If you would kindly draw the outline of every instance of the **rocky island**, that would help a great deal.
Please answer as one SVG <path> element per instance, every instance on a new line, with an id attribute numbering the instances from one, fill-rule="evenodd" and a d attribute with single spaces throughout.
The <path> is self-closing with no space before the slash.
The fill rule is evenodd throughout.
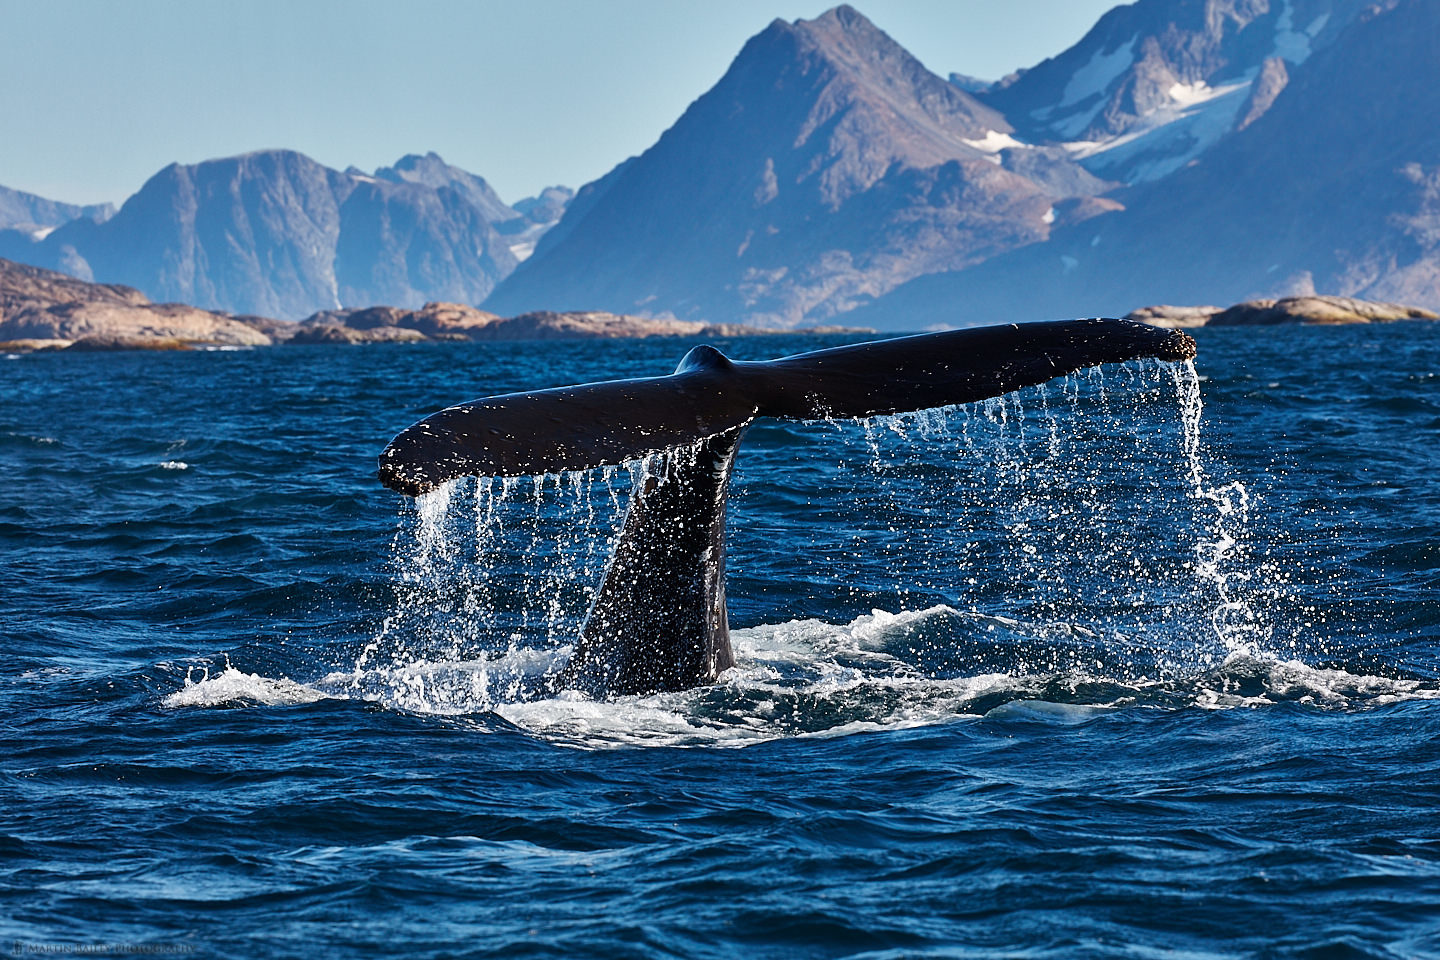
<path id="1" fill-rule="evenodd" d="M 1265 326 L 1285 324 L 1353 324 L 1422 319 L 1435 320 L 1440 318 L 1435 312 L 1416 306 L 1335 296 L 1305 295 L 1273 299 L 1261 299 L 1243 302 L 1230 307 L 1154 305 L 1140 308 L 1125 315 L 1130 319 L 1168 328 L 1192 328 L 1204 326 Z"/>

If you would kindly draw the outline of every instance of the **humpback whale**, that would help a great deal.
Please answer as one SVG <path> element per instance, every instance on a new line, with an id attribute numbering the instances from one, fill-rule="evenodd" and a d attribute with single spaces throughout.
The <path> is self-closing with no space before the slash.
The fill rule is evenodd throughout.
<path id="1" fill-rule="evenodd" d="M 724 538 L 728 484 L 745 428 L 759 417 L 810 420 L 870 417 L 982 400 L 1099 364 L 1149 357 L 1179 362 L 1194 357 L 1197 346 L 1186 334 L 1124 320 L 1093 318 L 982 327 L 854 344 L 765 361 L 733 361 L 711 346 L 695 346 L 669 376 L 600 382 L 484 398 L 440 410 L 399 433 L 379 456 L 379 480 L 393 490 L 416 497 L 460 476 L 525 476 L 588 469 L 672 451 L 667 470 L 644 477 L 632 490 L 618 540 L 569 662 L 551 685 L 608 695 L 680 690 L 710 682 L 734 663 L 726 611 Z"/>

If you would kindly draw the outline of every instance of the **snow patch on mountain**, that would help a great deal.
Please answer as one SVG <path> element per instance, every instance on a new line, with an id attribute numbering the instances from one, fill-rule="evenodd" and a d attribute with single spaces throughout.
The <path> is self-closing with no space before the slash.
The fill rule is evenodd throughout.
<path id="1" fill-rule="evenodd" d="M 1202 80 L 1192 84 L 1175 84 L 1169 89 L 1172 105 L 1157 109 L 1145 117 L 1143 125 L 1115 137 L 1096 141 L 1071 141 L 1063 144 L 1075 159 L 1096 175 L 1133 183 L 1158 180 L 1181 168 L 1218 141 L 1233 128 L 1254 78 L 1252 74 L 1237 82 L 1211 87 Z"/>
<path id="2" fill-rule="evenodd" d="M 1192 83 L 1175 83 L 1169 88 L 1168 93 L 1171 99 L 1180 107 L 1187 107 L 1203 103 L 1214 98 L 1218 94 L 1203 80 L 1199 80 Z"/>
<path id="3" fill-rule="evenodd" d="M 962 139 L 962 142 L 969 146 L 987 154 L 999 154 L 1002 150 L 1010 148 L 1021 148 L 1030 146 L 1008 134 L 993 130 L 987 130 L 986 135 L 979 139 Z"/>

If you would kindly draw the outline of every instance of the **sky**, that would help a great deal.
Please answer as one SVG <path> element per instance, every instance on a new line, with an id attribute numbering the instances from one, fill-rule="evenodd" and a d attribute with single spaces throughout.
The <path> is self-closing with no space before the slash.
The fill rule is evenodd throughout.
<path id="1" fill-rule="evenodd" d="M 832 3 L 795 0 L 183 0 L 0 0 L 0 185 L 71 203 L 122 202 L 161 167 L 269 148 L 294 148 L 331 167 L 373 169 L 409 153 L 439 152 L 447 161 L 486 178 L 508 203 L 555 183 L 578 187 L 653 144 L 690 103 L 718 80 L 747 39 L 775 19 L 814 18 Z M 1114 0 L 857 0 L 853 5 L 942 77 L 953 71 L 990 79 L 1039 62 L 1076 42 Z"/>

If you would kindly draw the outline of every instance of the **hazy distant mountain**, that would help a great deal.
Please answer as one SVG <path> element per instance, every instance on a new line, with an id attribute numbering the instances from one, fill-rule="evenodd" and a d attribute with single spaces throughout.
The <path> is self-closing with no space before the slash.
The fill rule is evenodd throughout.
<path id="1" fill-rule="evenodd" d="M 514 210 L 533 223 L 539 225 L 552 224 L 560 220 L 575 194 L 573 189 L 562 186 L 553 186 L 543 189 L 539 195 L 517 201 L 513 206 Z"/>
<path id="2" fill-rule="evenodd" d="M 417 183 L 437 190 L 446 187 L 453 188 L 489 222 L 498 223 L 514 219 L 521 214 L 505 204 L 483 178 L 448 164 L 433 151 L 422 156 L 412 154 L 404 156 L 392 167 L 381 167 L 373 173 L 377 179 L 398 183 Z"/>
<path id="3" fill-rule="evenodd" d="M 1440 306 L 1440 123 L 1440 4 L 1432 0 L 1405 0 L 1362 15 L 1329 44 L 1294 69 L 1268 111 L 1206 152 L 1199 162 L 1125 194 L 1126 209 L 1057 232 L 1048 240 L 963 272 L 924 277 L 902 287 L 873 307 L 847 316 L 846 321 L 906 330 L 937 322 L 955 324 L 1098 313 L 1117 314 L 1148 303 L 1225 303 L 1259 296 L 1319 292 Z"/>
<path id="4" fill-rule="evenodd" d="M 437 299 L 479 302 L 517 264 L 508 241 L 494 230 L 489 215 L 518 219 L 479 178 L 449 166 L 434 155 L 405 158 L 376 177 L 330 169 L 294 151 L 273 150 L 188 165 L 173 164 L 154 176 L 106 223 L 75 219 L 31 246 L 0 240 L 0 254 L 90 280 L 134 286 L 156 300 L 181 301 L 212 309 L 296 319 L 322 309 L 379 303 L 413 306 Z"/>
<path id="5" fill-rule="evenodd" d="M 540 238 L 558 223 L 563 216 L 575 194 L 575 190 L 562 186 L 551 186 L 543 189 L 540 194 L 516 202 L 512 208 L 520 217 L 496 224 L 496 229 L 508 239 L 511 252 L 521 262 L 532 255 Z"/>
<path id="6" fill-rule="evenodd" d="M 0 230 L 42 231 L 82 217 L 103 222 L 115 213 L 113 204 L 78 205 L 59 202 L 28 193 L 0 186 Z"/>
<path id="7" fill-rule="evenodd" d="M 410 307 L 434 300 L 479 304 L 518 263 L 506 238 L 500 236 L 479 207 L 450 185 L 433 188 L 417 183 L 392 184 L 374 180 L 357 184 L 342 203 L 334 269 L 338 292 L 337 303 L 344 305 L 391 304 Z"/>
<path id="8" fill-rule="evenodd" d="M 697 100 L 653 147 L 580 191 L 561 222 L 485 305 L 501 313 L 567 307 L 673 314 L 683 318 L 788 325 L 827 317 L 864 302 L 921 273 L 960 268 L 1048 235 L 1057 196 L 1035 179 L 1004 168 L 999 154 L 1012 128 L 1000 114 L 928 70 L 856 11 L 843 5 L 811 21 L 777 22 L 748 42 L 717 85 Z M 1062 153 L 1036 165 L 1068 172 L 1092 192 L 1095 182 Z"/>
<path id="9" fill-rule="evenodd" d="M 977 94 L 984 92 L 993 86 L 994 82 L 959 73 L 953 72 L 949 75 L 949 82 L 968 93 Z"/>
<path id="10" fill-rule="evenodd" d="M 980 98 L 1006 115 L 1022 140 L 1035 143 L 1064 143 L 1090 170 L 1106 178 L 1128 182 L 1157 180 L 1175 171 L 1266 108 L 1285 81 L 1288 66 L 1298 66 L 1339 37 L 1371 0 L 1141 0 L 1109 10 L 1077 44 L 1032 68 L 1006 78 L 979 93 Z"/>

